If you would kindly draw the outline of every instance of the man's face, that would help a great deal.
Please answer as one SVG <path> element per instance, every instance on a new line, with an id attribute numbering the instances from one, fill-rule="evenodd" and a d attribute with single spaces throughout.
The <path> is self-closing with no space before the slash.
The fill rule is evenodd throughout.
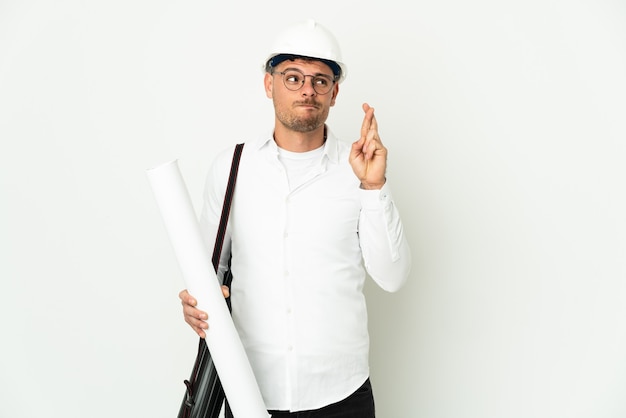
<path id="1" fill-rule="evenodd" d="M 299 132 L 311 132 L 324 124 L 328 116 L 330 107 L 334 105 L 338 90 L 338 84 L 334 83 L 328 93 L 320 94 L 313 88 L 313 78 L 308 75 L 327 77 L 331 80 L 333 79 L 333 72 L 327 65 L 319 61 L 312 61 L 297 59 L 293 61 L 288 60 L 281 63 L 276 67 L 273 74 L 266 74 L 264 80 L 267 97 L 272 99 L 274 104 L 276 117 L 280 123 L 291 130 Z M 306 75 L 304 85 L 295 91 L 288 89 L 283 81 L 284 76 L 280 72 L 290 72 L 292 69 Z"/>

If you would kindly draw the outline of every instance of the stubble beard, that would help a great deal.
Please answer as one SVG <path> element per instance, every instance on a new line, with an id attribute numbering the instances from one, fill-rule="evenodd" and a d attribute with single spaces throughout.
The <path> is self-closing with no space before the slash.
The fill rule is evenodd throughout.
<path id="1" fill-rule="evenodd" d="M 328 115 L 328 108 L 326 111 L 312 115 L 305 116 L 307 117 L 299 116 L 293 112 L 282 110 L 277 108 L 276 112 L 276 116 L 282 125 L 293 131 L 302 133 L 311 132 L 324 125 Z"/>

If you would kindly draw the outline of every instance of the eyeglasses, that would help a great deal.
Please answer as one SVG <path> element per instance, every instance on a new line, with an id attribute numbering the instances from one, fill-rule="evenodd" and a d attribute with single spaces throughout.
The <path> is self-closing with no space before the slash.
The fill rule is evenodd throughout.
<path id="1" fill-rule="evenodd" d="M 307 75 L 296 69 L 293 69 L 282 72 L 276 72 L 283 76 L 283 82 L 287 90 L 296 91 L 302 88 L 306 81 L 306 77 L 311 77 L 313 89 L 318 94 L 323 95 L 329 93 L 335 82 L 333 78 L 327 75 Z"/>

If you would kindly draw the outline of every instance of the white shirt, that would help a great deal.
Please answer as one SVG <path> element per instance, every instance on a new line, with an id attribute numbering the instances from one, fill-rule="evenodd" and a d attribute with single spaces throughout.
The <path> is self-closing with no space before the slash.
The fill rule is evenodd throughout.
<path id="1" fill-rule="evenodd" d="M 278 148 L 279 154 L 279 160 L 285 168 L 285 171 L 290 189 L 293 190 L 303 184 L 317 174 L 321 160 L 324 153 L 324 146 L 320 147 L 320 148 L 306 152 L 293 152 Z"/>
<path id="2" fill-rule="evenodd" d="M 290 187 L 285 167 L 279 159 L 279 151 L 271 133 L 244 145 L 220 267 L 220 278 L 231 249 L 233 279 L 231 294 L 233 318 L 268 409 L 296 411 L 314 409 L 339 401 L 353 393 L 369 376 L 369 342 L 366 305 L 362 291 L 367 272 L 386 291 L 395 291 L 403 285 L 409 274 L 411 260 L 401 221 L 387 184 L 380 190 L 363 190 L 348 161 L 350 144 L 339 142 L 329 130 L 322 153 L 311 168 L 305 170 L 294 187 Z M 208 246 L 212 250 L 218 225 L 234 146 L 218 155 L 208 174 L 200 223 Z"/>

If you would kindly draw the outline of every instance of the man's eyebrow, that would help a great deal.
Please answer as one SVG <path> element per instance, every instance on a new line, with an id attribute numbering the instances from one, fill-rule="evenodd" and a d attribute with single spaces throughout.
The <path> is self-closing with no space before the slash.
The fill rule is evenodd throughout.
<path id="1" fill-rule="evenodd" d="M 293 70 L 300 72 L 304 74 L 304 70 L 303 72 L 301 69 L 294 67 L 288 67 L 284 69 L 280 72 L 284 72 L 288 71 Z M 332 75 L 330 75 L 326 73 L 320 72 L 318 72 L 311 75 L 318 76 L 324 76 L 332 79 L 335 77 Z"/>

